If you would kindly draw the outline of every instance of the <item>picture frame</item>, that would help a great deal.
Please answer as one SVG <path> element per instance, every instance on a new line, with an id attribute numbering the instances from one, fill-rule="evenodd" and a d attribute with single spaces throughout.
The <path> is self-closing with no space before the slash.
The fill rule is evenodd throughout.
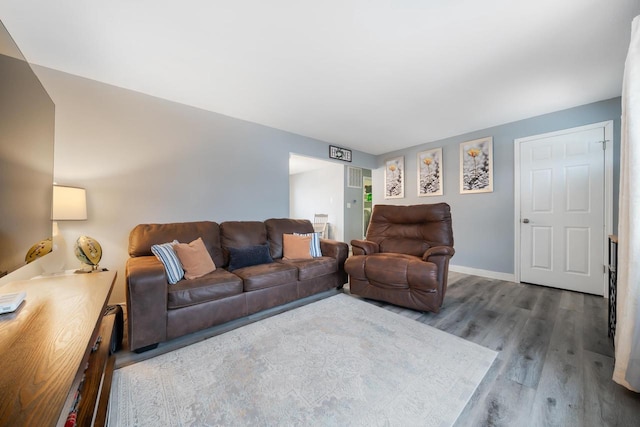
<path id="1" fill-rule="evenodd" d="M 348 162 L 352 162 L 352 151 L 348 149 L 330 145 L 329 148 L 329 158 L 343 161 Z"/>
<path id="2" fill-rule="evenodd" d="M 404 181 L 405 179 L 404 156 L 393 158 L 385 161 L 385 192 L 384 197 L 385 199 L 404 198 Z"/>
<path id="3" fill-rule="evenodd" d="M 417 153 L 417 181 L 418 197 L 443 196 L 442 150 L 442 147 L 424 151 Z"/>
<path id="4" fill-rule="evenodd" d="M 460 143 L 460 194 L 471 194 L 478 193 L 493 192 L 493 169 L 492 136 Z"/>

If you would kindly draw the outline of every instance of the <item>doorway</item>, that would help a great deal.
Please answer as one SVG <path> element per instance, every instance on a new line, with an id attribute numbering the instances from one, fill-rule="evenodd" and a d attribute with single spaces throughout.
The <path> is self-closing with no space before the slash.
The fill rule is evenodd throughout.
<path id="1" fill-rule="evenodd" d="M 613 123 L 609 121 L 515 140 L 515 196 L 516 276 L 518 281 L 605 296 L 606 237 L 612 230 L 612 135 Z"/>
<path id="2" fill-rule="evenodd" d="M 364 239 L 369 225 L 372 211 L 372 179 L 370 170 L 366 170 L 363 177 L 363 233 L 362 235 Z"/>
<path id="3" fill-rule="evenodd" d="M 344 165 L 311 157 L 294 154 L 290 154 L 289 165 L 289 214 L 290 218 L 307 219 L 313 222 L 315 214 L 328 214 L 328 238 L 342 241 L 344 237 L 344 170 Z"/>

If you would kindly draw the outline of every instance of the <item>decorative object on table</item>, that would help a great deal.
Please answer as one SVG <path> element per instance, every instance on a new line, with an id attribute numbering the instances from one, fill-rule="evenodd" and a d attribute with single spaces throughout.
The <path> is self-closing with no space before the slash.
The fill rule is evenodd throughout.
<path id="1" fill-rule="evenodd" d="M 492 146 L 492 137 L 487 137 L 481 139 L 460 143 L 460 194 L 465 194 L 489 192 L 493 192 L 493 169 Z"/>
<path id="2" fill-rule="evenodd" d="M 342 148 L 336 146 L 330 145 L 329 148 L 329 156 L 330 158 L 344 161 L 348 162 L 352 162 L 352 151 L 348 149 Z"/>
<path id="3" fill-rule="evenodd" d="M 35 244 L 30 248 L 25 256 L 25 262 L 28 264 L 45 255 L 51 252 L 52 248 L 52 238 L 48 238 Z"/>
<path id="4" fill-rule="evenodd" d="M 428 196 L 443 196 L 443 190 L 442 157 L 442 148 L 438 148 L 419 152 L 417 155 L 417 168 L 418 172 L 417 176 L 418 194 L 419 197 Z"/>
<path id="5" fill-rule="evenodd" d="M 74 248 L 74 252 L 77 258 L 83 263 L 88 265 L 90 269 L 82 269 L 82 271 L 94 271 L 98 269 L 98 265 L 102 255 L 102 249 L 99 243 L 91 237 L 87 236 L 80 236 L 76 241 Z"/>
<path id="6" fill-rule="evenodd" d="M 385 199 L 400 198 L 404 198 L 404 156 L 394 158 L 385 161 Z"/>
<path id="7" fill-rule="evenodd" d="M 83 220 L 87 220 L 86 196 L 86 192 L 84 188 L 53 185 L 52 220 L 53 220 L 52 247 L 52 253 L 42 259 L 41 264 L 45 273 L 50 274 L 63 271 L 65 263 L 67 247 L 65 239 L 59 232 L 58 221 Z"/>
<path id="8" fill-rule="evenodd" d="M 17 310 L 22 303 L 26 297 L 26 292 L 23 291 L 21 292 L 5 294 L 0 294 L 0 314 L 11 313 Z"/>

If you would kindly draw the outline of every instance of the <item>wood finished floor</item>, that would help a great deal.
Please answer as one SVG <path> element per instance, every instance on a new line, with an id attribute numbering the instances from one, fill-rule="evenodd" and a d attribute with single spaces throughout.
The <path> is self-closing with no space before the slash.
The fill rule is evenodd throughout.
<path id="1" fill-rule="evenodd" d="M 368 302 L 500 352 L 496 360 L 454 426 L 640 426 L 640 396 L 611 381 L 614 360 L 612 346 L 607 336 L 607 300 L 601 297 L 531 285 L 514 283 L 450 272 L 447 292 L 441 313 L 423 313 L 373 301 Z"/>
<path id="2" fill-rule="evenodd" d="M 640 426 L 640 396 L 611 381 L 613 369 L 613 350 L 607 335 L 607 300 L 600 297 L 536 286 L 489 279 L 451 272 L 446 297 L 440 313 L 423 313 L 369 300 L 368 302 L 500 352 L 494 363 L 456 423 L 455 427 L 480 426 L 539 427 L 556 426 Z M 335 293 L 330 292 L 276 308 L 270 311 L 232 322 L 161 344 L 158 349 L 140 355 L 125 351 L 117 352 L 116 367 L 122 367 L 193 343 Z"/>

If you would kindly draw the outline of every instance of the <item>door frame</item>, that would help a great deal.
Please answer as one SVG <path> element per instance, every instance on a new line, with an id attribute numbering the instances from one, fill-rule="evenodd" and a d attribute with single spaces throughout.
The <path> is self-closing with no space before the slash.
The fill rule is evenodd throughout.
<path id="1" fill-rule="evenodd" d="M 602 236 L 603 254 L 603 296 L 608 299 L 608 281 L 605 273 L 608 260 L 608 237 L 613 231 L 613 149 L 614 145 L 613 126 L 612 120 L 546 133 L 514 139 L 514 239 L 514 274 L 516 283 L 520 283 L 521 272 L 520 257 L 521 251 L 520 245 L 521 219 L 520 204 L 521 200 L 520 187 L 520 147 L 522 143 L 534 140 L 604 127 L 606 143 L 604 173 L 604 227 Z"/>

